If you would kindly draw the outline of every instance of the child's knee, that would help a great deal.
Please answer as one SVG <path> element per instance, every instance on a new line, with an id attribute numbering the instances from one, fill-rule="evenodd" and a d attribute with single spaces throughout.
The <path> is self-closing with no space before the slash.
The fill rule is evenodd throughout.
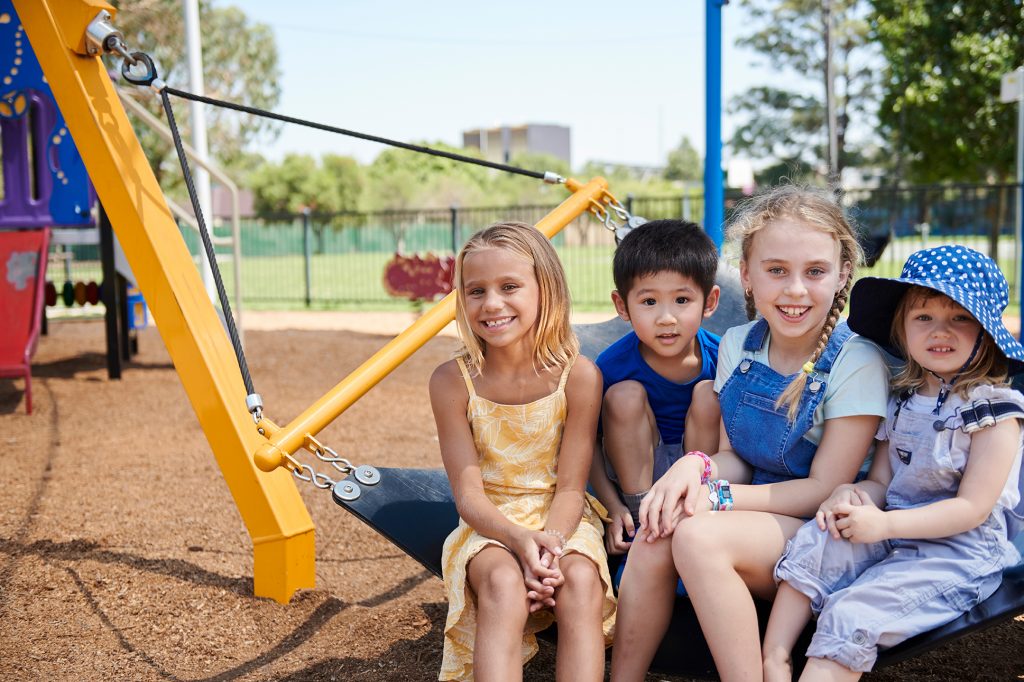
<path id="1" fill-rule="evenodd" d="M 605 394 L 602 407 L 602 416 L 606 430 L 609 425 L 626 424 L 634 426 L 641 423 L 648 410 L 648 401 L 646 389 L 639 381 L 628 380 L 614 384 L 608 388 Z"/>
<path id="2" fill-rule="evenodd" d="M 703 380 L 694 387 L 690 406 L 687 412 L 686 420 L 688 428 L 692 422 L 695 427 L 718 428 L 721 413 L 718 398 L 714 391 L 714 383 L 710 380 Z"/>
<path id="3" fill-rule="evenodd" d="M 515 564 L 500 564 L 495 566 L 482 577 L 475 589 L 477 600 L 481 608 L 491 607 L 509 609 L 525 605 L 526 595 L 526 589 L 523 575 Z"/>
<path id="4" fill-rule="evenodd" d="M 631 546 L 623 580 L 626 580 L 625 575 L 632 573 L 637 577 L 664 574 L 675 574 L 672 555 L 672 545 L 671 538 L 663 538 L 650 543 L 645 540 L 635 541 Z"/>
<path id="5" fill-rule="evenodd" d="M 604 592 L 604 587 L 598 570 L 595 564 L 586 557 L 574 554 L 572 560 L 566 561 L 570 557 L 565 557 L 560 564 L 560 569 L 564 576 L 565 581 L 559 590 L 556 600 L 556 612 L 559 604 L 570 609 L 575 610 L 592 606 L 599 609 Z"/>
<path id="6" fill-rule="evenodd" d="M 670 540 L 672 549 L 671 554 L 675 561 L 684 563 L 691 557 L 698 560 L 702 564 L 710 564 L 709 559 L 724 556 L 721 538 L 701 516 L 696 516 L 682 521 L 677 525 Z"/>

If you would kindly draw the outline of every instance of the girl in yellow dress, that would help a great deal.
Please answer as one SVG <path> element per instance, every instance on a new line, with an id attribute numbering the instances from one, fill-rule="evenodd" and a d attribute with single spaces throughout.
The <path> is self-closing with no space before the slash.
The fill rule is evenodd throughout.
<path id="1" fill-rule="evenodd" d="M 461 520 L 444 544 L 442 563 L 449 604 L 440 679 L 516 680 L 522 678 L 522 666 L 537 652 L 536 632 L 559 620 L 556 676 L 563 680 L 602 680 L 604 669 L 604 647 L 609 643 L 614 619 L 614 601 L 602 538 L 604 509 L 585 491 L 603 390 L 600 373 L 589 359 L 579 356 L 579 345 L 569 323 L 569 294 L 561 264 L 549 241 L 529 224 L 497 223 L 470 238 L 456 260 L 457 321 L 464 347 L 456 358 L 436 368 L 429 385 L 442 456 Z"/>

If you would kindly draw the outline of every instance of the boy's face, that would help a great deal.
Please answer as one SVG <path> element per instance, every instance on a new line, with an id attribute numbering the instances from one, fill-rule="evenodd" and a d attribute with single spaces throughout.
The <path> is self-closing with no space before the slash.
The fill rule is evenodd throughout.
<path id="1" fill-rule="evenodd" d="M 663 358 L 673 358 L 692 351 L 692 343 L 703 320 L 711 315 L 717 307 L 720 289 L 715 285 L 706 297 L 701 289 L 692 278 L 670 271 L 663 271 L 634 279 L 632 286 L 624 298 L 617 290 L 611 293 L 619 316 L 630 323 L 643 345 L 656 355 Z"/>

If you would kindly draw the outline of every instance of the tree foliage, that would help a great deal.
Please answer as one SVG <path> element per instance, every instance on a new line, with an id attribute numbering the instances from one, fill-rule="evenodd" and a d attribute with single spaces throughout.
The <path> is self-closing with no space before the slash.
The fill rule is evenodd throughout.
<path id="1" fill-rule="evenodd" d="M 847 135 L 851 126 L 867 118 L 873 107 L 875 86 L 874 69 L 867 46 L 869 27 L 863 0 L 743 0 L 741 4 L 750 12 L 754 26 L 752 32 L 736 41 L 739 45 L 749 47 L 766 58 L 772 67 L 788 77 L 816 79 L 820 85 L 814 93 L 770 85 L 758 86 L 736 96 L 729 102 L 728 111 L 741 119 L 729 144 L 734 151 L 756 158 L 776 159 L 788 164 L 823 166 L 827 155 L 827 111 L 825 105 L 827 74 L 824 34 L 826 3 L 831 7 L 834 87 L 840 169 L 850 161 L 853 144 Z"/>
<path id="2" fill-rule="evenodd" d="M 1019 2 L 981 2 L 946 0 L 873 0 L 872 28 L 887 61 L 879 119 L 893 150 L 903 158 L 905 175 L 914 181 L 965 180 L 973 181 L 987 177 L 1003 180 L 1012 177 L 1015 165 L 1016 106 L 999 102 L 1000 76 L 1024 64 L 1024 13 Z"/>
<path id="3" fill-rule="evenodd" d="M 316 213 L 335 213 L 358 210 L 364 182 L 363 173 L 358 163 L 352 158 L 331 154 L 324 155 L 319 161 L 311 156 L 303 154 L 288 154 L 279 163 L 265 162 L 250 176 L 249 184 L 254 193 L 256 211 L 264 215 L 298 213 L 307 208 Z"/>
<path id="4" fill-rule="evenodd" d="M 703 176 L 703 161 L 688 137 L 684 136 L 677 147 L 669 152 L 664 177 L 668 181 L 687 182 L 695 182 L 701 180 Z"/>
<path id="5" fill-rule="evenodd" d="M 277 105 L 280 96 L 278 54 L 272 32 L 267 25 L 250 21 L 239 7 L 214 7 L 209 0 L 200 0 L 199 6 L 203 49 L 204 88 L 207 96 L 270 110 Z M 155 60 L 160 77 L 171 85 L 188 91 L 189 83 L 182 4 L 176 0 L 120 0 L 115 24 L 124 34 L 130 49 L 146 52 Z M 243 171 L 254 166 L 248 150 L 255 141 L 274 136 L 278 128 L 267 119 L 209 106 L 206 111 L 210 155 L 229 170 Z M 137 134 L 154 172 L 166 191 L 180 188 L 180 172 L 172 147 L 144 125 L 133 120 Z M 187 142 L 191 139 L 191 108 L 179 100 L 174 103 L 175 118 Z M 142 100 L 155 116 L 163 121 L 164 115 L 157 97 L 147 97 Z"/>

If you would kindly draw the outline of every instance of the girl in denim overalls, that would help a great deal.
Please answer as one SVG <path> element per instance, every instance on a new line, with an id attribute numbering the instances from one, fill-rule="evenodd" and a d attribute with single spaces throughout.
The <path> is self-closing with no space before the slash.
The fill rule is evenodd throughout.
<path id="1" fill-rule="evenodd" d="M 917 252 L 909 258 L 899 279 L 863 278 L 853 290 L 849 326 L 906 360 L 906 366 L 895 376 L 887 419 L 876 435 L 880 443 L 867 480 L 839 486 L 789 544 L 775 571 L 781 583 L 764 644 L 765 680 L 791 679 L 790 651 L 813 612 L 818 614 L 817 630 L 806 653 L 809 659 L 801 679 L 855 680 L 874 665 L 878 652 L 952 620 L 992 594 L 999 586 L 1003 569 L 1021 561 L 1012 540 L 1021 527 L 1021 430 L 1018 420 L 1024 418 L 1024 396 L 1005 386 L 1006 376 L 1024 369 L 1024 349 L 1006 330 L 1000 318 L 1008 300 L 1008 284 L 993 260 L 964 246 L 946 246 Z"/>
<path id="2" fill-rule="evenodd" d="M 853 481 L 869 449 L 886 405 L 888 372 L 879 348 L 855 335 L 839 320 L 862 252 L 839 206 L 829 194 L 785 185 L 757 197 L 740 209 L 728 232 L 741 251 L 740 272 L 749 315 L 761 314 L 757 321 L 730 330 L 722 337 L 715 387 L 723 413 L 719 453 L 686 453 L 652 488 L 641 507 L 641 541 L 634 542 L 621 586 L 612 667 L 612 680 L 642 680 L 671 618 L 677 576 L 682 578 L 722 679 L 760 679 L 762 668 L 759 628 L 753 597 L 770 598 L 774 593 L 773 569 L 787 541 L 840 483 Z"/>

